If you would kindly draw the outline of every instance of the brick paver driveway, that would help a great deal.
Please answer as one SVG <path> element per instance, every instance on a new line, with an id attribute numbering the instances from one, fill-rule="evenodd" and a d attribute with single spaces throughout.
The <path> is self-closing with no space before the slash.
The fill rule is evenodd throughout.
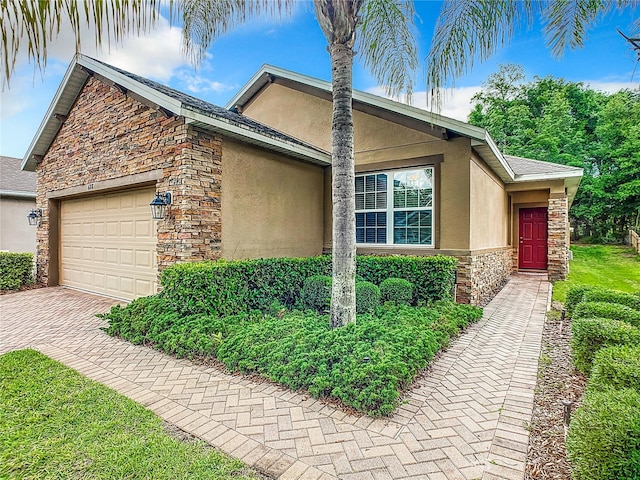
<path id="1" fill-rule="evenodd" d="M 531 417 L 541 337 L 550 284 L 541 276 L 514 275 L 500 294 L 486 307 L 484 318 L 458 339 L 434 364 L 430 373 L 407 395 L 406 402 L 390 418 L 380 419 L 353 416 L 301 394 L 293 393 L 267 383 L 254 383 L 216 369 L 196 366 L 185 360 L 177 360 L 156 351 L 111 338 L 98 329 L 105 323 L 92 314 L 106 311 L 115 301 L 58 287 L 34 290 L 0 297 L 0 352 L 32 347 L 143 404 L 168 421 L 253 466 L 281 479 L 482 479 L 523 479 L 528 436 L 525 426 Z"/>

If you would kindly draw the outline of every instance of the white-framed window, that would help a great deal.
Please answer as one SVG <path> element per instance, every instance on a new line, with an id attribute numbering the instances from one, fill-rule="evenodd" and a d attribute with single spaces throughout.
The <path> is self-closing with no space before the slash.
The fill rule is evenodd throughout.
<path id="1" fill-rule="evenodd" d="M 381 245 L 417 245 L 433 247 L 434 243 L 433 221 L 434 193 L 434 167 L 429 167 L 414 168 L 357 175 L 355 181 L 356 211 L 356 243 L 366 245 L 376 244 Z"/>

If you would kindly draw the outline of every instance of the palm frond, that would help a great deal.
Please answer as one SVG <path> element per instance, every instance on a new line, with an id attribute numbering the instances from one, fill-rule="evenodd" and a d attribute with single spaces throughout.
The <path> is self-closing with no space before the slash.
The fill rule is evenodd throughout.
<path id="1" fill-rule="evenodd" d="M 455 79 L 470 71 L 476 60 L 483 61 L 490 57 L 498 48 L 510 40 L 516 28 L 525 21 L 530 24 L 533 18 L 534 1 L 529 0 L 449 0 L 443 4 L 436 26 L 430 50 L 427 57 L 427 72 L 426 76 L 427 92 L 430 102 L 438 111 L 441 107 L 442 99 L 441 95 L 442 89 L 449 81 L 453 86 Z"/>
<path id="2" fill-rule="evenodd" d="M 48 45 L 57 35 L 62 27 L 71 27 L 76 41 L 76 52 L 81 50 L 81 29 L 85 26 L 94 28 L 96 44 L 101 45 L 105 40 L 109 43 L 120 40 L 130 33 L 138 34 L 147 30 L 154 25 L 158 17 L 161 0 L 38 0 L 0 0 L 0 55 L 3 65 L 3 83 L 8 83 L 14 71 L 18 57 L 26 52 L 28 60 L 41 70 L 46 67 Z"/>
<path id="3" fill-rule="evenodd" d="M 600 0 L 558 0 L 553 2 L 549 2 L 544 9 L 543 14 L 545 21 L 544 31 L 547 38 L 547 42 L 553 55 L 557 57 L 561 56 L 567 48 L 575 48 L 582 47 L 587 28 L 594 22 L 598 14 L 606 12 L 613 6 L 613 2 Z"/>
<path id="4" fill-rule="evenodd" d="M 388 95 L 397 96 L 403 93 L 410 99 L 412 94 L 415 81 L 415 74 L 419 63 L 416 43 L 414 18 L 415 14 L 414 6 L 412 1 L 395 0 L 367 0 L 362 9 L 361 22 L 358 34 L 356 49 L 363 59 L 364 64 L 371 72 L 380 84 L 384 86 Z"/>
<path id="5" fill-rule="evenodd" d="M 180 16 L 183 23 L 183 46 L 185 52 L 195 64 L 200 63 L 205 56 L 208 49 L 214 41 L 234 28 L 244 23 L 250 18 L 262 17 L 280 19 L 290 16 L 294 10 L 295 0 L 183 0 L 174 2 L 171 11 L 172 17 Z"/>

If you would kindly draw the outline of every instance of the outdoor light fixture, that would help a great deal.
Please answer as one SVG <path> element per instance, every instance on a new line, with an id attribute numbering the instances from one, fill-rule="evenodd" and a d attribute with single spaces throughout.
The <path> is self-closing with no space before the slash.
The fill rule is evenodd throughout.
<path id="1" fill-rule="evenodd" d="M 40 209 L 32 209 L 28 215 L 27 216 L 28 222 L 30 226 L 38 226 L 40 223 L 42 216 L 42 210 Z"/>
<path id="2" fill-rule="evenodd" d="M 164 218 L 166 207 L 171 204 L 171 194 L 168 192 L 163 194 L 157 193 L 155 198 L 150 204 L 151 211 L 152 215 L 152 219 L 156 220 L 160 220 Z"/>

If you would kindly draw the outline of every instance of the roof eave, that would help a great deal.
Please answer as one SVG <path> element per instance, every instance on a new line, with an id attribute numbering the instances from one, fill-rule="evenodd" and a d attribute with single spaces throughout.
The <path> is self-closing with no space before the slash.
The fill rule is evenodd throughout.
<path id="1" fill-rule="evenodd" d="M 303 145 L 296 144 L 264 135 L 228 122 L 186 108 L 182 108 L 180 114 L 185 117 L 187 123 L 195 123 L 204 127 L 235 138 L 241 138 L 255 145 L 280 152 L 301 160 L 323 166 L 327 166 L 331 165 L 331 154 L 327 152 Z"/>
<path id="2" fill-rule="evenodd" d="M 583 175 L 583 169 L 578 169 L 574 172 L 557 172 L 541 174 L 524 174 L 516 175 L 514 179 L 511 183 L 518 183 L 531 182 L 551 180 L 565 180 L 573 178 L 581 179 Z"/>

